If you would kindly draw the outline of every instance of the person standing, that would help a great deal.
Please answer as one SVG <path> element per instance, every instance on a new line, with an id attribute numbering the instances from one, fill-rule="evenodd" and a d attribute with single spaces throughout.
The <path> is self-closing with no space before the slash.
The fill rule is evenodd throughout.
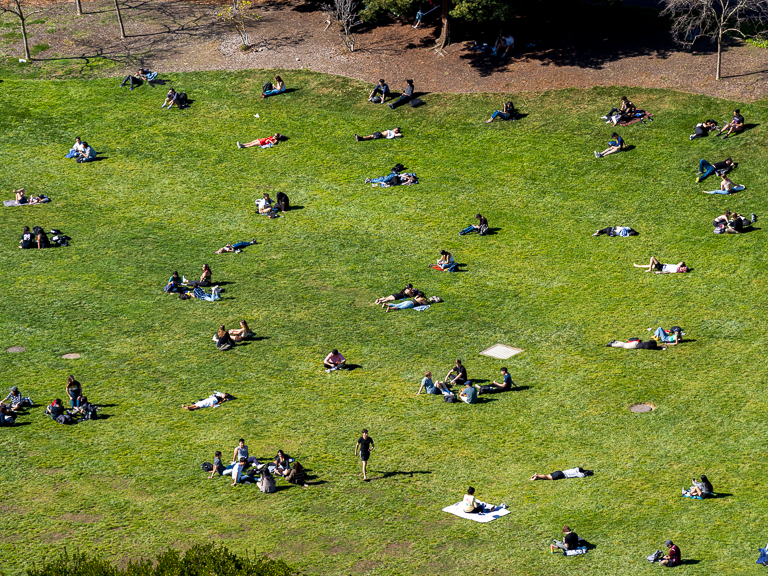
<path id="1" fill-rule="evenodd" d="M 363 428 L 361 437 L 359 438 L 355 447 L 355 456 L 357 456 L 359 451 L 360 458 L 362 462 L 363 481 L 367 481 L 367 463 L 370 456 L 370 452 L 375 448 L 373 439 L 368 434 L 368 430 Z"/>

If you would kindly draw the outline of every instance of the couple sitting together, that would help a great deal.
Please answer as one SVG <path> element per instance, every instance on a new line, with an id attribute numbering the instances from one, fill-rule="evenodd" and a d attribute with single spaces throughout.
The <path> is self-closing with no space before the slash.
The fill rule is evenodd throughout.
<path id="1" fill-rule="evenodd" d="M 241 320 L 239 329 L 231 329 L 227 331 L 224 325 L 220 325 L 219 329 L 213 338 L 219 350 L 224 351 L 228 350 L 243 340 L 253 337 L 254 333 L 250 329 L 246 321 L 245 320 Z"/>

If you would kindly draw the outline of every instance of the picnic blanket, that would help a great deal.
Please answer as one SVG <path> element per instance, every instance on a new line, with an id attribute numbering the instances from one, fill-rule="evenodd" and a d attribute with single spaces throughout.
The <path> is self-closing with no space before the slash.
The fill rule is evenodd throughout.
<path id="1" fill-rule="evenodd" d="M 413 308 L 413 310 L 418 311 L 425 311 L 429 309 L 430 307 L 430 305 L 421 305 Z"/>
<path id="2" fill-rule="evenodd" d="M 459 265 L 455 263 L 450 266 L 444 268 L 436 264 L 435 264 L 428 266 L 432 269 L 439 270 L 437 271 L 453 272 L 457 271 L 458 266 Z"/>
<path id="3" fill-rule="evenodd" d="M 642 116 L 636 116 L 629 120 L 624 120 L 615 125 L 624 127 L 633 124 L 644 121 L 644 120 L 651 119 L 653 115 L 645 111 L 638 110 L 637 113 L 642 113 Z"/>
<path id="4" fill-rule="evenodd" d="M 46 203 L 47 203 L 47 201 L 39 202 L 32 204 L 31 205 L 28 201 L 27 203 L 20 204 L 15 200 L 6 200 L 8 201 L 3 201 L 4 206 L 8 207 L 15 206 L 19 206 L 40 205 Z"/>
<path id="5" fill-rule="evenodd" d="M 494 509 L 494 506 L 478 500 L 478 504 L 481 504 L 486 511 L 478 513 L 466 513 L 463 509 L 464 505 L 462 501 L 446 507 L 442 509 L 442 511 L 467 519 L 482 523 L 487 523 L 510 513 L 509 509 Z"/>
<path id="6" fill-rule="evenodd" d="M 768 566 L 768 544 L 766 544 L 766 548 L 759 548 L 759 551 L 760 555 L 757 561 L 756 562 L 757 564 L 761 564 L 765 566 Z"/>

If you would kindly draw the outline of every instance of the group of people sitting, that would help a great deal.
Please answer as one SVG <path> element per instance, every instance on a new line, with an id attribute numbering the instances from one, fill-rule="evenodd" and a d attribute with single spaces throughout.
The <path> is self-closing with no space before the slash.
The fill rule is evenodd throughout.
<path id="1" fill-rule="evenodd" d="M 744 118 L 741 114 L 739 109 L 734 109 L 732 120 L 724 125 L 722 129 L 718 127 L 717 121 L 710 119 L 704 121 L 704 122 L 696 124 L 693 134 L 689 135 L 689 140 L 705 137 L 711 132 L 717 130 L 715 136 L 719 136 L 725 132 L 721 139 L 727 139 L 727 137 L 733 134 L 737 134 L 743 132 L 745 128 L 745 123 Z"/>
<path id="2" fill-rule="evenodd" d="M 738 213 L 732 213 L 728 210 L 713 220 L 714 234 L 737 234 L 751 229 L 753 224 L 757 221 L 757 216 L 753 213 L 750 218 Z"/>
<path id="3" fill-rule="evenodd" d="M 61 399 L 57 398 L 46 407 L 45 414 L 50 416 L 50 418 L 60 424 L 72 424 L 77 417 L 87 420 L 92 420 L 97 418 L 98 407 L 89 402 L 88 398 L 84 395 L 81 384 L 75 379 L 73 375 L 69 375 L 66 382 L 65 392 L 70 402 L 70 410 L 65 408 Z M 31 406 L 31 400 L 28 399 Z"/>
<path id="4" fill-rule="evenodd" d="M 251 338 L 255 335 L 250 329 L 246 321 L 247 320 L 240 320 L 240 328 L 227 330 L 224 325 L 220 325 L 219 329 L 212 339 L 216 342 L 217 348 L 221 351 L 225 351 L 230 349 L 240 342 L 247 339 Z"/>
<path id="5" fill-rule="evenodd" d="M 467 372 L 461 361 L 457 359 L 454 367 L 448 372 L 443 381 L 433 382 L 431 372 L 427 371 L 421 381 L 417 396 L 423 392 L 436 395 L 441 394 L 446 397 L 455 396 L 451 389 L 452 386 L 462 386 L 457 397 L 468 404 L 478 403 L 478 395 L 504 392 L 519 388 L 512 379 L 506 366 L 499 369 L 502 375 L 502 382 L 494 381 L 488 385 L 473 385 L 468 379 Z"/>
<path id="6" fill-rule="evenodd" d="M 28 226 L 24 226 L 21 238 L 19 242 L 19 249 L 38 249 L 49 248 L 51 244 L 45 230 L 39 226 L 35 226 L 31 232 Z"/>
<path id="7" fill-rule="evenodd" d="M 0 426 L 6 426 L 14 424 L 19 414 L 24 409 L 34 406 L 32 399 L 26 396 L 22 396 L 17 386 L 12 386 L 8 394 L 0 403 Z"/>
<path id="8" fill-rule="evenodd" d="M 400 291 L 384 297 L 378 298 L 374 301 L 374 304 L 380 304 L 383 309 L 387 312 L 391 310 L 416 309 L 427 309 L 422 307 L 428 307 L 432 304 L 443 302 L 439 296 L 432 296 L 427 298 L 424 292 L 415 288 L 409 283 Z"/>
<path id="9" fill-rule="evenodd" d="M 78 136 L 69 152 L 64 157 L 69 159 L 73 158 L 76 159 L 76 162 L 81 163 L 94 161 L 97 157 L 97 152 L 86 142 L 82 141 L 80 137 Z"/>
<path id="10" fill-rule="evenodd" d="M 256 484 L 263 493 L 272 493 L 276 491 L 276 477 L 282 478 L 288 482 L 305 488 L 309 486 L 306 481 L 306 472 L 302 465 L 291 458 L 280 449 L 272 462 L 261 464 L 257 458 L 249 455 L 249 449 L 241 437 L 234 451 L 231 463 L 225 467 L 222 461 L 222 454 L 219 450 L 214 452 L 214 462 L 210 466 L 210 479 L 217 475 L 222 476 L 230 476 L 233 480 L 231 485 L 244 484 Z"/>
<path id="11" fill-rule="evenodd" d="M 283 192 L 278 192 L 276 196 L 276 200 L 274 203 L 273 201 L 268 193 L 264 193 L 262 199 L 256 200 L 259 214 L 268 216 L 272 219 L 278 217 L 279 213 L 284 213 L 290 209 L 290 201 L 288 196 Z"/>

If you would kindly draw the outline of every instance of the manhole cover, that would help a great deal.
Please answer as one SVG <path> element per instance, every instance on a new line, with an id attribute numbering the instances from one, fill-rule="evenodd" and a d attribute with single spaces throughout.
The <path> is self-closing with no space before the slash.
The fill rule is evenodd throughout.
<path id="1" fill-rule="evenodd" d="M 26 348 L 18 346 L 15 346 L 7 348 L 7 352 L 12 353 L 18 353 L 25 352 Z"/>
<path id="2" fill-rule="evenodd" d="M 64 359 L 77 359 L 81 357 L 82 356 L 78 353 L 70 353 L 60 356 Z"/>
<path id="3" fill-rule="evenodd" d="M 656 408 L 652 404 L 642 403 L 640 404 L 634 404 L 630 406 L 629 411 L 636 413 L 644 413 L 653 411 Z"/>

